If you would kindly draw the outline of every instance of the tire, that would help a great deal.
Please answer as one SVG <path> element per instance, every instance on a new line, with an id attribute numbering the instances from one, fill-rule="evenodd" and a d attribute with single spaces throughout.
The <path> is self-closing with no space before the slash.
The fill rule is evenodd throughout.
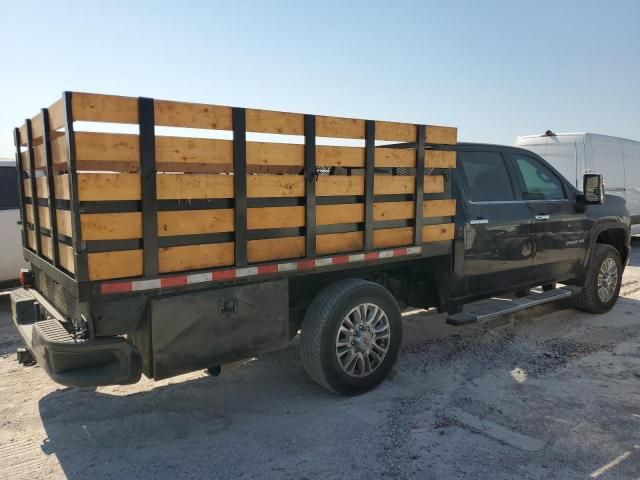
<path id="1" fill-rule="evenodd" d="M 588 268 L 585 285 L 581 291 L 575 298 L 575 305 L 578 309 L 592 313 L 604 313 L 610 310 L 616 302 L 620 291 L 622 276 L 622 264 L 619 252 L 613 246 L 606 244 L 595 244 L 595 250 Z M 603 296 L 598 285 L 600 275 L 603 268 L 610 272 L 603 275 L 603 281 L 610 282 L 611 288 L 607 290 L 613 294 L 609 299 L 607 294 Z M 606 266 L 612 268 L 614 264 L 616 277 L 614 282 L 612 278 L 612 274 Z"/>
<path id="2" fill-rule="evenodd" d="M 301 335 L 301 355 L 302 363 L 307 373 L 314 382 L 331 391 L 343 395 L 356 395 L 370 390 L 383 381 L 395 363 L 401 342 L 402 331 L 400 310 L 396 301 L 390 292 L 379 284 L 359 279 L 345 279 L 332 284 L 319 293 L 311 303 L 302 322 Z M 375 313 L 376 317 L 370 324 L 357 322 L 365 306 L 369 317 Z M 383 312 L 384 318 L 377 313 L 376 308 Z M 346 325 L 352 325 L 347 330 L 339 328 Z M 387 352 L 383 355 L 379 354 L 385 347 Z M 366 364 L 367 359 L 370 370 L 367 374 Z M 353 366 L 353 372 L 346 371 Z M 349 363 L 349 359 L 354 358 L 354 362 Z M 365 328 L 372 327 L 370 332 Z"/>

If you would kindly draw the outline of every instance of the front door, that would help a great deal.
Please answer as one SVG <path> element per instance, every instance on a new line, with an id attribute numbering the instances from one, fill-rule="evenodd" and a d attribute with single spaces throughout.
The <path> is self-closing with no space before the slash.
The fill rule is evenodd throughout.
<path id="1" fill-rule="evenodd" d="M 465 223 L 465 246 L 464 273 L 466 285 L 466 295 L 473 296 L 513 290 L 520 285 L 528 283 L 528 276 L 533 250 L 533 231 L 529 208 L 526 203 L 517 198 L 512 171 L 508 167 L 507 160 L 500 151 L 472 151 L 458 150 L 458 176 L 464 195 L 462 206 Z"/>
<path id="2" fill-rule="evenodd" d="M 515 152 L 512 155 L 516 173 L 522 193 L 522 197 L 527 203 L 534 221 L 535 250 L 533 256 L 532 275 L 541 283 L 566 280 L 574 277 L 580 270 L 586 251 L 588 222 L 585 214 L 577 211 L 574 195 L 557 174 L 539 159 L 525 153 Z"/>

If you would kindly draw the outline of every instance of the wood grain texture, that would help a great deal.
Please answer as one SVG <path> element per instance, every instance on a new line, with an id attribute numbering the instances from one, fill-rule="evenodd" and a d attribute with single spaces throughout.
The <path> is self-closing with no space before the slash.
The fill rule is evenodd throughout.
<path id="1" fill-rule="evenodd" d="M 300 175 L 249 175 L 247 178 L 247 194 L 248 198 L 270 197 L 300 197 L 305 195 L 305 187 L 304 176 Z"/>
<path id="2" fill-rule="evenodd" d="M 155 121 L 156 125 L 161 126 L 182 127 L 204 129 L 227 130 L 232 130 L 232 108 L 227 106 L 222 106 L 194 103 L 181 102 L 162 100 L 155 100 L 154 111 L 155 109 Z"/>
<path id="3" fill-rule="evenodd" d="M 113 123 L 138 124 L 138 99 L 134 97 L 129 97 L 88 93 L 72 92 L 72 113 L 74 121 L 87 121 Z"/>
<path id="4" fill-rule="evenodd" d="M 456 168 L 456 152 L 450 151 L 426 150 L 425 155 L 425 168 Z"/>
<path id="5" fill-rule="evenodd" d="M 98 164 L 102 162 L 112 164 L 115 171 L 137 171 L 139 168 L 140 157 L 139 144 L 139 136 L 130 134 L 103 133 L 85 132 L 76 132 L 75 136 L 76 150 L 76 160 L 83 163 L 82 168 L 90 170 L 99 166 L 91 166 L 92 162 Z"/>
<path id="6" fill-rule="evenodd" d="M 454 226 L 453 222 L 448 224 L 429 225 L 423 226 L 422 234 L 424 243 L 436 242 L 437 241 L 453 240 L 454 236 Z"/>
<path id="7" fill-rule="evenodd" d="M 402 227 L 400 228 L 380 229 L 374 230 L 373 235 L 374 239 L 373 240 L 375 248 L 385 248 L 409 245 L 413 243 L 413 234 L 414 230 L 413 227 Z"/>
<path id="8" fill-rule="evenodd" d="M 69 245 L 59 242 L 58 245 L 58 249 L 59 261 L 62 268 L 73 274 L 75 272 L 74 255 L 73 248 Z"/>
<path id="9" fill-rule="evenodd" d="M 415 168 L 416 164 L 416 153 L 415 149 L 402 149 L 378 147 L 375 150 L 375 167 L 392 167 Z"/>
<path id="10" fill-rule="evenodd" d="M 305 224 L 305 206 L 287 206 L 285 207 L 273 207 L 251 208 L 247 208 L 247 226 L 248 230 L 278 228 L 288 228 L 303 227 Z"/>
<path id="11" fill-rule="evenodd" d="M 225 164 L 231 166 L 233 159 L 233 141 L 227 140 L 163 136 L 156 136 L 156 161 L 161 169 L 163 163 L 186 164 Z"/>
<path id="12" fill-rule="evenodd" d="M 305 255 L 305 237 L 286 237 L 281 238 L 253 240 L 249 240 L 247 246 L 247 258 L 250 263 L 254 263 L 266 261 L 293 258 L 299 258 Z"/>
<path id="13" fill-rule="evenodd" d="M 411 201 L 404 201 L 402 202 L 384 202 L 374 203 L 374 221 L 402 220 L 403 219 L 414 219 L 415 202 Z"/>
<path id="14" fill-rule="evenodd" d="M 322 137 L 361 139 L 365 139 L 365 121 L 360 119 L 343 118 L 327 116 L 316 116 L 316 136 Z"/>
<path id="15" fill-rule="evenodd" d="M 227 198 L 233 198 L 233 176 L 227 175 L 193 174 L 158 174 L 157 179 L 157 198 L 161 200 L 170 199 L 204 199 Z"/>
<path id="16" fill-rule="evenodd" d="M 48 188 L 47 177 L 42 176 L 36 178 L 36 182 L 37 196 L 39 198 L 48 198 L 49 194 Z"/>
<path id="17" fill-rule="evenodd" d="M 60 175 L 54 175 L 54 187 L 56 199 L 70 200 L 69 181 L 68 174 L 62 174 Z"/>
<path id="18" fill-rule="evenodd" d="M 415 176 L 403 176 L 381 175 L 375 175 L 374 184 L 374 192 L 379 195 L 386 194 L 411 194 L 415 192 Z"/>
<path id="19" fill-rule="evenodd" d="M 427 217 L 454 216 L 456 212 L 456 199 L 444 199 L 442 200 L 429 200 L 423 202 L 423 216 Z"/>
<path id="20" fill-rule="evenodd" d="M 365 149 L 362 147 L 325 146 L 324 146 L 316 146 L 316 165 L 320 166 L 355 167 L 364 168 L 365 164 Z"/>
<path id="21" fill-rule="evenodd" d="M 375 126 L 375 136 L 377 140 L 396 141 L 415 142 L 417 137 L 417 129 L 416 125 L 412 124 L 382 121 L 376 121 Z"/>
<path id="22" fill-rule="evenodd" d="M 316 196 L 351 195 L 364 195 L 364 176 L 319 176 L 316 185 Z"/>
<path id="23" fill-rule="evenodd" d="M 232 265 L 234 262 L 234 242 L 227 242 L 225 243 L 219 243 L 183 246 L 167 247 L 159 249 L 159 271 L 163 273 L 219 267 Z"/>
<path id="24" fill-rule="evenodd" d="M 103 252 L 88 254 L 88 265 L 89 277 L 90 281 L 141 276 L 143 272 L 143 267 L 142 262 L 143 254 L 143 250 L 127 250 L 123 251 Z"/>
<path id="25" fill-rule="evenodd" d="M 360 223 L 364 222 L 364 204 L 360 203 L 355 204 L 316 205 L 316 225 L 327 225 L 353 223 Z"/>
<path id="26" fill-rule="evenodd" d="M 295 166 L 301 168 L 304 166 L 304 145 L 298 144 L 275 143 L 263 142 L 247 142 L 246 149 L 246 159 L 248 165 L 272 165 Z"/>
<path id="27" fill-rule="evenodd" d="M 356 232 L 351 232 L 327 234 L 317 235 L 316 240 L 316 250 L 318 255 L 324 255 L 334 253 L 342 253 L 359 251 L 363 249 L 364 241 L 364 234 L 361 230 Z"/>
<path id="28" fill-rule="evenodd" d="M 158 235 L 162 237 L 167 236 L 188 235 L 231 232 L 234 230 L 234 209 L 212 209 L 209 210 L 158 211 Z"/>
<path id="29" fill-rule="evenodd" d="M 455 145 L 457 142 L 457 128 L 451 127 L 438 126 L 426 125 L 426 143 L 435 144 L 446 144 Z"/>
<path id="30" fill-rule="evenodd" d="M 44 132 L 43 128 L 42 112 L 41 111 L 31 119 L 32 131 L 32 137 L 34 140 L 42 137 Z"/>
<path id="31" fill-rule="evenodd" d="M 133 239 L 142 238 L 142 218 L 140 212 L 124 212 L 122 213 L 81 214 L 80 218 L 81 222 L 82 236 L 82 240 L 110 240 Z"/>
<path id="32" fill-rule="evenodd" d="M 303 114 L 253 109 L 246 109 L 246 129 L 248 132 L 295 135 L 304 135 L 304 118 Z"/>
<path id="33" fill-rule="evenodd" d="M 65 121 L 66 115 L 64 103 L 64 99 L 60 98 L 48 108 L 49 118 L 49 127 L 51 131 L 54 131 L 65 127 Z"/>
<path id="34" fill-rule="evenodd" d="M 429 175 L 424 177 L 424 193 L 440 193 L 444 192 L 444 177 L 441 175 Z"/>
<path id="35" fill-rule="evenodd" d="M 72 228 L 71 223 L 72 221 L 71 212 L 67 210 L 57 209 L 56 212 L 58 233 L 64 235 L 68 237 L 72 237 Z"/>
<path id="36" fill-rule="evenodd" d="M 129 200 L 139 200 L 141 195 L 140 178 L 138 174 L 130 173 L 80 173 L 77 175 L 78 187 L 78 196 L 80 201 L 106 201 Z M 60 175 L 56 177 L 65 177 L 67 181 L 65 185 L 64 196 L 59 198 L 64 198 L 69 199 L 68 184 L 68 175 Z"/>

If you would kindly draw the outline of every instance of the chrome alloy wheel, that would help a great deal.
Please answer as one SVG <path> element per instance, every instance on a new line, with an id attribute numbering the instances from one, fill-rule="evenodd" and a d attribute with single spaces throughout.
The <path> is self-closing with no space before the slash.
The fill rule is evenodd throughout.
<path id="1" fill-rule="evenodd" d="M 390 325 L 386 314 L 379 306 L 369 303 L 365 303 L 355 307 L 342 319 L 336 338 L 336 355 L 340 365 L 344 372 L 353 377 L 363 377 L 371 374 L 382 364 L 387 354 L 390 343 Z"/>
<path id="2" fill-rule="evenodd" d="M 597 290 L 599 299 L 605 303 L 609 302 L 615 294 L 618 281 L 618 271 L 616 263 L 614 259 L 610 257 L 606 257 L 603 262 L 598 273 L 597 282 Z"/>

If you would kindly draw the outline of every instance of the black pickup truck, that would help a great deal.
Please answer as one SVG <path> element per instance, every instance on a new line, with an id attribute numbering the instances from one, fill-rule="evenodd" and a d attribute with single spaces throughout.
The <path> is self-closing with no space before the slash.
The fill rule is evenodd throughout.
<path id="1" fill-rule="evenodd" d="M 302 362 L 313 381 L 339 394 L 356 394 L 372 388 L 382 381 L 394 365 L 401 343 L 401 310 L 406 307 L 433 308 L 448 312 L 448 323 L 462 326 L 550 301 L 573 298 L 577 308 L 594 313 L 607 312 L 616 302 L 630 249 L 630 216 L 623 199 L 604 194 L 602 176 L 587 173 L 581 193 L 540 157 L 523 149 L 483 144 L 456 144 L 451 141 L 455 168 L 439 169 L 452 208 L 439 223 L 451 222 L 452 236 L 428 244 L 389 249 L 354 251 L 347 255 L 256 265 L 229 270 L 195 271 L 177 275 L 158 275 L 131 281 L 79 282 L 25 246 L 25 255 L 33 267 L 22 275 L 24 288 L 12 292 L 13 319 L 27 347 L 18 358 L 25 362 L 37 361 L 57 383 L 74 386 L 136 383 L 142 374 L 159 379 L 202 368 L 218 373 L 220 365 L 284 347 L 299 332 Z M 486 307 L 471 302 L 510 293 L 514 298 Z M 354 181 L 374 174 L 373 165 L 364 172 L 349 172 Z M 385 145 L 389 148 L 410 148 L 423 158 L 415 144 Z M 242 152 L 242 143 L 235 143 L 233 152 Z M 75 250 L 80 256 L 88 242 Z M 422 196 L 416 206 L 422 212 Z M 414 208 L 408 195 L 409 211 Z M 55 183 L 50 179 L 50 194 Z"/>

